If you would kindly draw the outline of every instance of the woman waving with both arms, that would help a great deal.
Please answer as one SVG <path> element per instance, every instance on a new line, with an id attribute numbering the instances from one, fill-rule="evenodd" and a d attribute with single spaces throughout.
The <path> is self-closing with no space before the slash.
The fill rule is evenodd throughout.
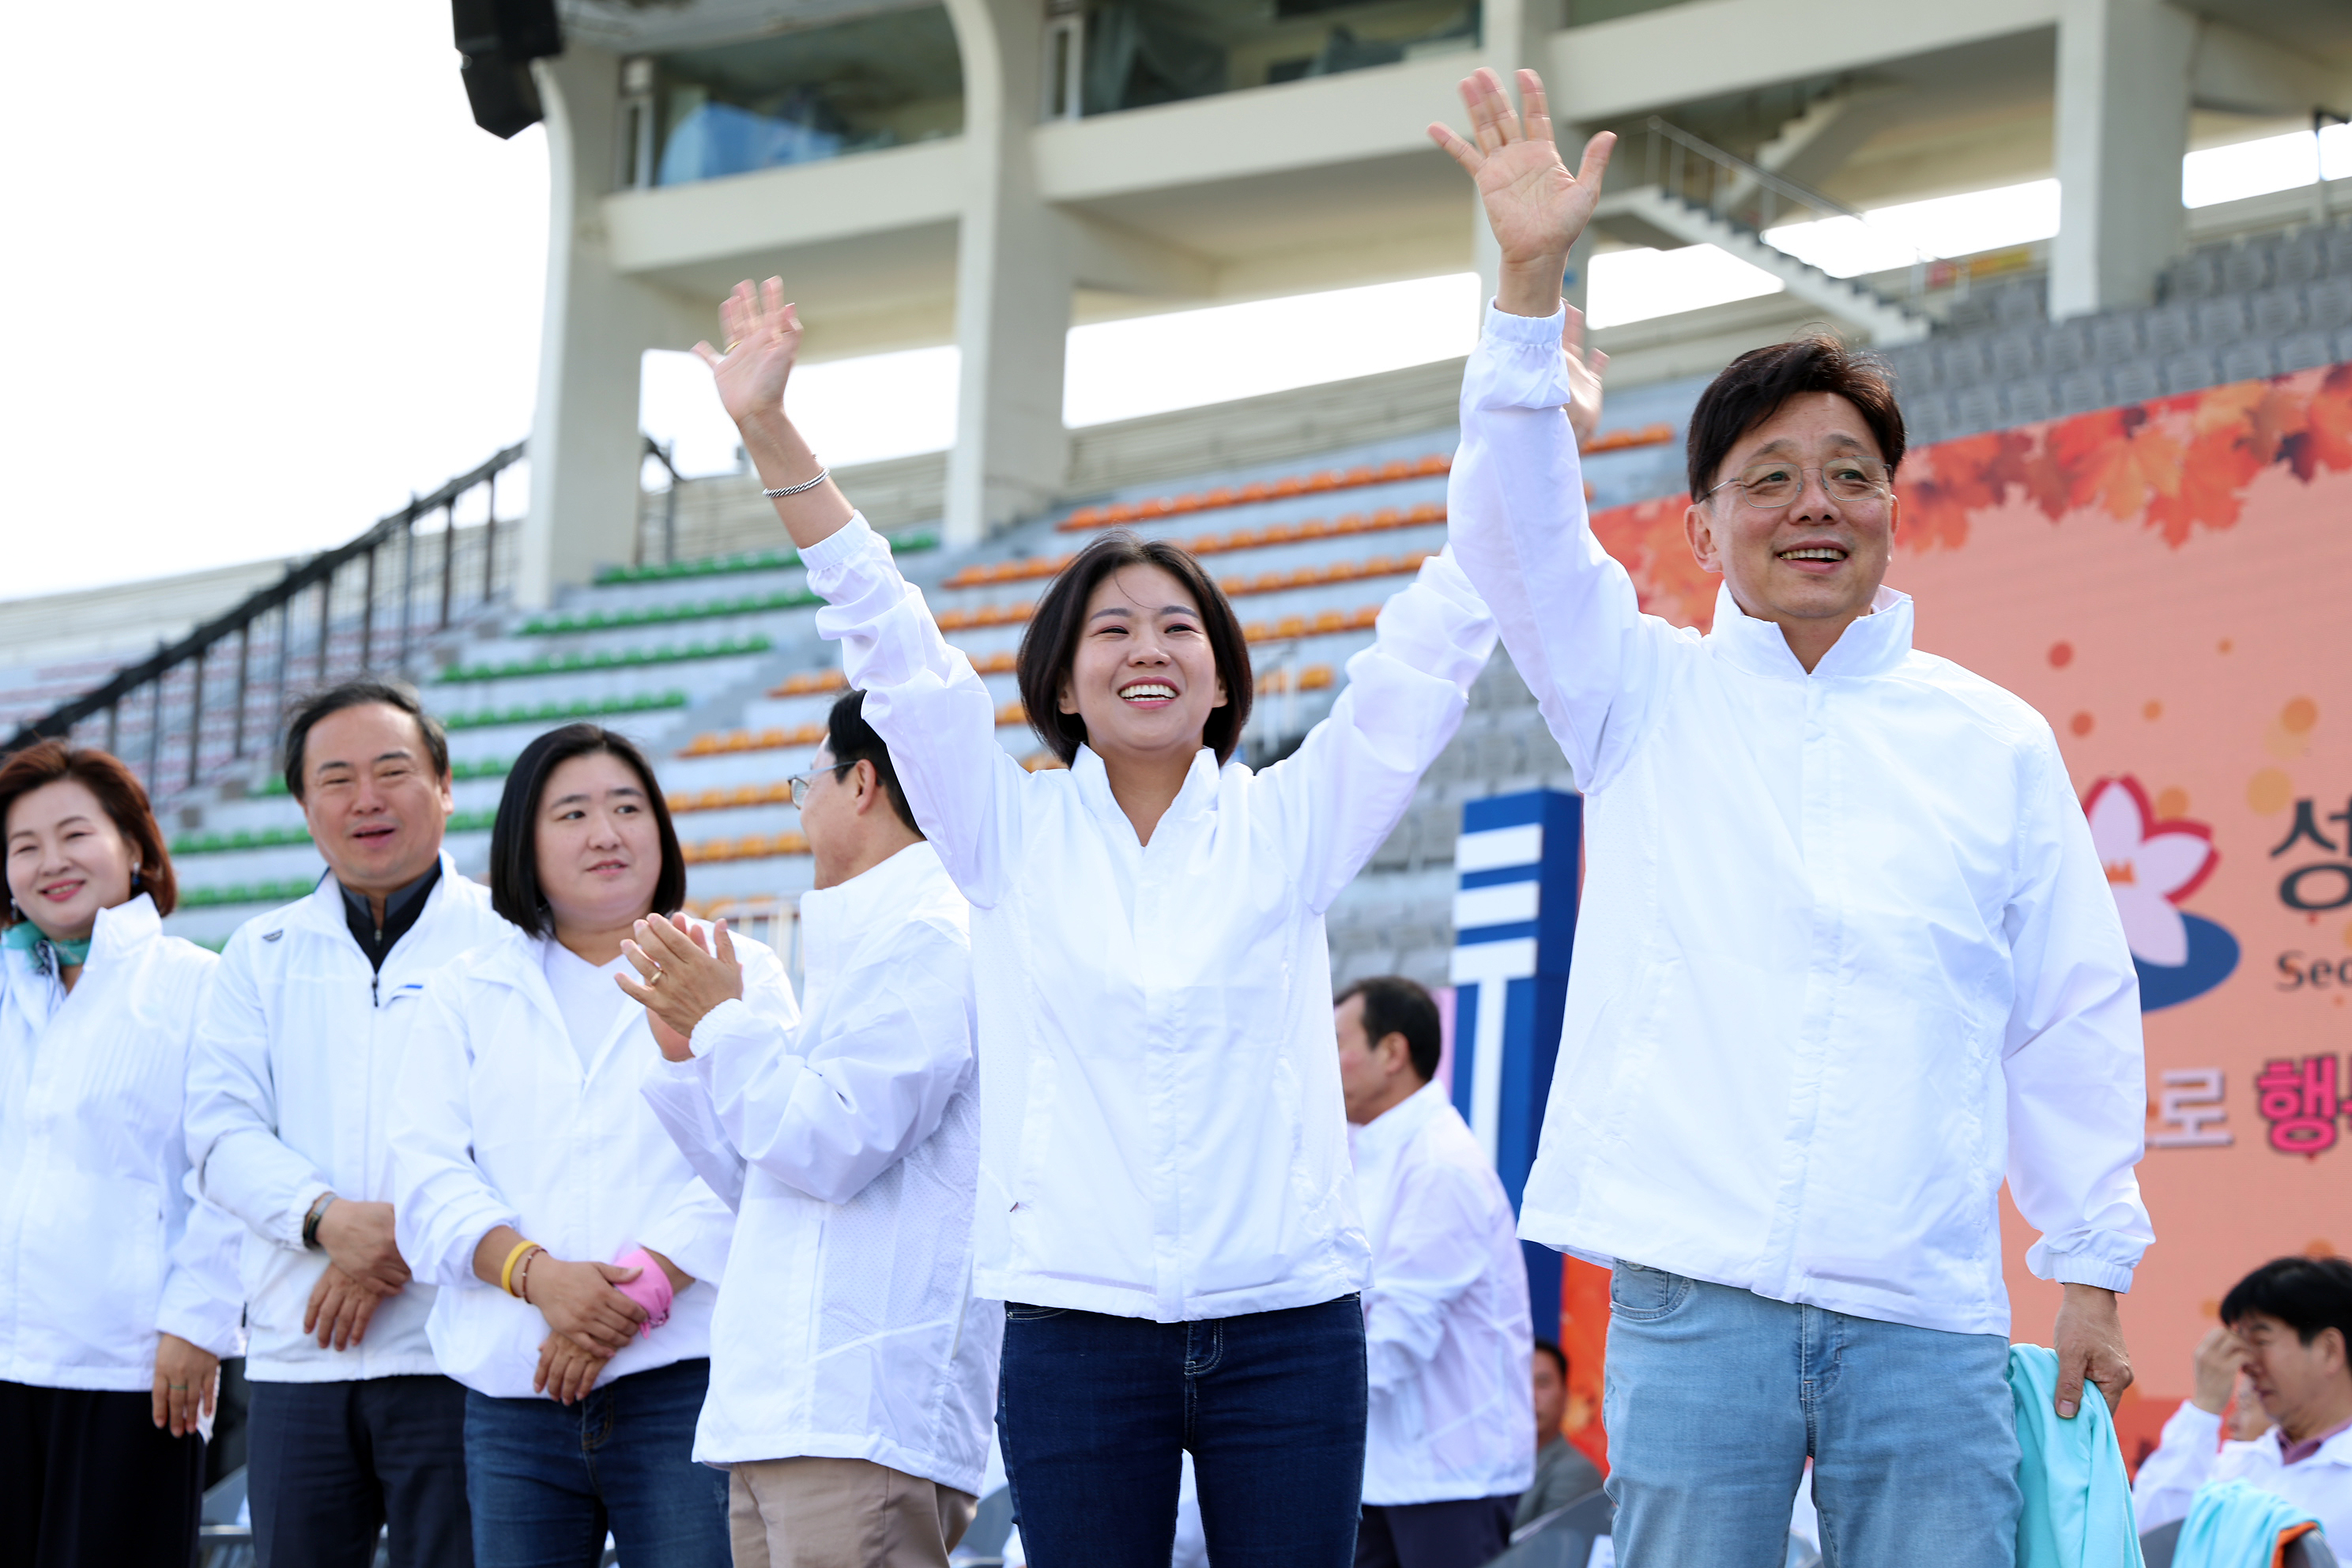
<path id="1" fill-rule="evenodd" d="M 729 352 L 698 346 L 821 596 L 820 632 L 844 643 L 845 671 L 888 749 L 920 826 L 971 905 L 982 1121 L 974 1292 L 1007 1302 L 998 1422 L 1023 1537 L 1038 1568 L 1165 1568 L 1174 1529 L 1181 1451 L 1193 1452 L 1210 1554 L 1221 1568 L 1342 1568 L 1351 1561 L 1362 1472 L 1367 1396 L 1360 1290 L 1369 1261 L 1349 1175 L 1322 914 L 1402 815 L 1423 770 L 1453 734 L 1496 637 L 1492 619 L 1449 556 L 1434 556 L 1388 605 L 1331 713 L 1286 760 L 1257 773 L 1236 759 L 1255 685 L 1241 626 L 1208 573 L 1177 545 L 1113 533 L 1084 549 L 1038 602 L 1018 657 L 1021 692 L 1034 728 L 1067 768 L 1030 773 L 998 746 L 991 693 L 808 449 L 782 406 L 801 327 L 775 282 L 740 286 L 723 308 Z"/>

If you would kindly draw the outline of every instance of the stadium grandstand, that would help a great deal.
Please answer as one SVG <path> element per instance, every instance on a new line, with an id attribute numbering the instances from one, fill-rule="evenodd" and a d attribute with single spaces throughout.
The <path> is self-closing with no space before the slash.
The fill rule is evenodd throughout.
<path id="1" fill-rule="evenodd" d="M 562 51 L 532 66 L 554 180 L 540 405 L 530 437 L 318 557 L 0 605 L 0 716 L 18 738 L 61 732 L 115 750 L 144 774 L 174 841 L 184 934 L 217 945 L 242 921 L 309 890 L 322 868 L 279 778 L 274 735 L 289 694 L 361 668 L 404 674 L 448 726 L 457 783 L 452 851 L 479 874 L 507 763 L 550 723 L 593 717 L 649 746 L 691 859 L 690 902 L 791 942 L 793 901 L 812 875 L 785 781 L 806 767 L 842 674 L 796 563 L 750 474 L 678 476 L 639 428 L 641 359 L 710 334 L 717 300 L 740 278 L 783 275 L 804 305 L 812 361 L 950 343 L 959 350 L 958 428 L 950 449 L 837 471 L 990 684 L 1006 750 L 1040 766 L 1010 661 L 1041 584 L 1091 531 L 1116 524 L 1185 542 L 1218 574 L 1247 625 L 1260 682 L 1247 758 L 1278 760 L 1330 706 L 1383 601 L 1443 540 L 1460 359 L 1074 430 L 1063 426 L 1064 343 L 1073 325 L 1495 267 L 1458 171 L 1423 135 L 1427 121 L 1459 118 L 1454 82 L 1475 66 L 1541 68 L 1575 131 L 1622 134 L 1594 229 L 1563 286 L 1583 301 L 1613 251 L 1641 260 L 1712 247 L 1763 277 L 1748 297 L 1600 324 L 1609 401 L 1586 470 L 1595 510 L 1680 505 L 1685 424 L 1699 388 L 1733 354 L 1821 325 L 1873 346 L 1896 372 L 1916 447 L 2107 409 L 2137 417 L 2198 391 L 2352 364 L 2352 177 L 2326 178 L 2318 152 L 2352 102 L 2352 12 L 2322 0 L 2004 0 L 1892 5 L 1827 0 L 562 0 Z M 1393 834 L 1328 916 L 1335 981 L 1394 971 L 1444 986 L 1455 952 L 1456 847 L 1465 802 L 1576 784 L 1507 658 L 1497 651 L 1462 729 Z M 2049 182 L 2058 189 L 2054 233 L 1930 254 L 1876 215 L 1909 204 Z M 2199 150 L 2299 131 L 2323 178 L 2185 207 L 2182 160 Z M 1840 262 L 1821 243 L 1863 237 Z"/>
<path id="2" fill-rule="evenodd" d="M 1717 248 L 1770 276 L 1764 294 L 1598 329 L 1612 359 L 1609 416 L 1589 467 L 1597 508 L 1677 493 L 1684 420 L 1704 377 L 1736 352 L 1822 323 L 1874 346 L 1897 372 L 1916 444 L 2352 359 L 2351 180 L 2335 179 L 2184 210 L 2179 160 L 2194 145 L 2325 118 L 2352 96 L 2352 31 L 2340 14 L 2287 0 L 2184 9 L 2149 0 L 2012 0 L 1996 6 L 1871 7 L 1862 27 L 1801 0 L 1491 0 L 1466 7 L 1392 0 L 1264 6 L 882 0 L 564 0 L 562 53 L 534 65 L 555 180 L 541 409 L 530 438 L 323 556 L 0 605 L 0 721 L 112 744 L 142 766 L 182 833 L 186 930 L 210 939 L 310 883 L 320 865 L 273 773 L 272 729 L 289 691 L 360 667 L 405 671 L 448 721 L 459 763 L 460 860 L 478 869 L 503 763 L 538 727 L 573 715 L 606 718 L 661 748 L 702 906 L 784 914 L 808 875 L 782 781 L 803 765 L 838 673 L 792 559 L 746 475 L 642 481 L 668 459 L 637 434 L 638 360 L 705 334 L 717 296 L 740 275 L 782 273 L 809 305 L 812 360 L 950 341 L 960 348 L 961 416 L 952 449 L 843 473 L 999 692 L 1006 746 L 1033 752 L 1009 672 L 1027 601 L 1085 529 L 1114 522 L 1184 540 L 1210 557 L 1249 620 L 1264 689 L 1249 752 L 1278 757 L 1328 707 L 1383 596 L 1441 540 L 1457 361 L 1075 431 L 1061 426 L 1062 338 L 1073 323 L 1493 265 L 1454 171 L 1421 136 L 1471 66 L 1540 65 L 1583 130 L 1622 132 L 1591 251 Z M 1450 946 L 1451 846 L 1462 800 L 1521 785 L 1573 784 L 1500 655 L 1469 723 L 1331 927 L 1340 977 L 1390 966 L 1439 983 Z M 1873 226 L 1865 208 L 2055 175 L 2063 220 L 2048 238 L 1932 257 Z M 1880 270 L 1825 269 L 1796 235 L 1830 226 L 1867 234 Z M 528 510 L 502 514 L 498 486 L 519 465 L 530 474 Z M 1564 283 L 1586 294 L 1591 256 Z"/>

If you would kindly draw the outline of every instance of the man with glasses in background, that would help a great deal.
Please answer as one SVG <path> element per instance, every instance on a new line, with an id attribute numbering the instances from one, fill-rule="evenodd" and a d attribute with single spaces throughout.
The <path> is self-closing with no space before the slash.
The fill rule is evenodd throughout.
<path id="1" fill-rule="evenodd" d="M 664 1060 L 650 1064 L 643 1092 L 688 1159 L 739 1215 L 713 1322 L 709 1390 L 698 1428 L 694 1458 L 729 1468 L 734 1568 L 944 1568 L 971 1517 L 987 1464 L 1003 1322 L 1002 1305 L 970 1298 L 980 1143 L 968 907 L 916 823 L 886 746 L 863 716 L 864 691 L 851 690 L 831 708 L 825 742 L 791 789 L 814 859 L 814 889 L 800 900 L 805 1014 L 796 1029 L 750 1011 L 723 928 L 713 953 L 657 916 L 625 947 L 644 981 L 623 984 L 654 1016 Z"/>
<path id="2" fill-rule="evenodd" d="M 1912 645 L 1912 602 L 1883 584 L 1896 529 L 1904 425 L 1884 368 L 1824 334 L 1742 354 L 1701 395 L 1689 428 L 1687 540 L 1700 566 L 1725 578 L 1706 635 L 1642 614 L 1632 580 L 1589 529 L 1576 446 L 1562 411 L 1586 371 L 1562 340 L 1561 275 L 1595 201 L 1612 138 L 1596 136 L 1572 175 L 1555 149 L 1540 79 L 1520 72 L 1525 127 L 1491 71 L 1463 83 L 1475 140 L 1434 125 L 1431 133 L 1475 180 L 1502 257 L 1499 289 L 1466 370 L 1449 503 L 1451 540 L 1589 798 L 1582 915 L 1547 1121 L 1521 1212 L 1521 1236 L 1613 1267 L 1605 1395 L 1617 1560 L 1632 1568 L 1780 1562 L 1807 1458 L 1830 1563 L 2010 1565 L 2020 1504 L 1998 1196 L 2003 1178 L 2039 1238 L 2027 1265 L 2063 1285 L 2056 1415 L 2074 1417 L 2087 1378 L 2113 1405 L 2131 1379 L 2115 1301 L 2152 1236 L 2137 1185 L 2145 1091 L 2136 974 L 2105 879 L 2050 726 L 2021 700 Z"/>

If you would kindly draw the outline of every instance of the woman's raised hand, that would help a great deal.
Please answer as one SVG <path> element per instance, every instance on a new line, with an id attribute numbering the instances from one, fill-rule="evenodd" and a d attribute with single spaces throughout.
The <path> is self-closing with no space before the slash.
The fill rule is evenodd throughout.
<path id="1" fill-rule="evenodd" d="M 749 280 L 740 282 L 721 305 L 720 316 L 727 347 L 716 351 L 708 341 L 697 342 L 693 350 L 711 369 L 725 410 L 739 426 L 781 414 L 785 387 L 797 354 L 802 329 L 793 305 L 784 300 L 782 280 L 772 277 L 756 289 Z"/>
<path id="2" fill-rule="evenodd" d="M 1475 143 L 1439 122 L 1429 126 L 1429 135 L 1474 177 L 1501 252 L 1504 278 L 1497 301 L 1506 311 L 1544 317 L 1557 308 L 1559 280 L 1570 249 L 1591 218 L 1615 139 L 1613 133 L 1601 132 L 1586 144 L 1579 171 L 1571 174 L 1559 155 L 1541 79 L 1532 69 L 1517 72 L 1526 119 L 1513 110 L 1498 76 L 1483 68 L 1460 84 L 1472 123 Z"/>

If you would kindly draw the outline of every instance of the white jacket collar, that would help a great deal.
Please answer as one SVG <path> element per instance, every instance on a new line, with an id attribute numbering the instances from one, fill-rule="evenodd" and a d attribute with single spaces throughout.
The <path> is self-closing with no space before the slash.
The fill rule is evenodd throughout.
<path id="1" fill-rule="evenodd" d="M 1204 746 L 1194 753 L 1184 782 L 1163 820 L 1182 821 L 1198 817 L 1214 807 L 1221 773 L 1214 752 Z M 1094 816 L 1132 832 L 1132 826 L 1109 786 L 1105 764 L 1099 755 L 1082 743 L 1070 769 L 1083 800 Z"/>
<path id="2" fill-rule="evenodd" d="M 1433 1079 L 1404 1100 L 1368 1123 L 1352 1128 L 1352 1145 L 1359 1162 L 1389 1159 L 1408 1145 L 1451 1100 L 1445 1086 Z"/>
<path id="3" fill-rule="evenodd" d="M 570 1042 L 569 1025 L 546 974 L 547 957 L 557 939 L 552 935 L 537 938 L 501 918 L 497 934 L 467 954 L 455 967 L 469 970 L 480 983 L 508 986 L 530 998 L 562 1041 Z M 643 1015 L 635 1005 L 615 1011 L 614 1022 L 591 1052 L 583 1076 L 598 1068 L 616 1039 Z M 561 1059 L 578 1067 L 578 1052 L 567 1049 Z"/>
<path id="4" fill-rule="evenodd" d="M 314 931 L 341 933 L 357 948 L 356 939 L 350 939 L 347 909 L 341 884 L 331 870 L 321 876 L 312 893 L 293 906 L 291 918 Z M 427 894 L 424 908 L 419 912 L 415 925 L 421 926 L 432 919 L 436 910 L 446 903 L 447 890 L 453 879 L 460 875 L 449 852 L 445 848 L 437 856 L 442 872 Z"/>
<path id="5" fill-rule="evenodd" d="M 822 973 L 845 958 L 865 937 L 882 928 L 895 927 L 921 898 L 924 884 L 947 875 L 935 848 L 927 841 L 918 841 L 842 884 L 802 894 L 800 905 L 804 970 Z"/>
<path id="6" fill-rule="evenodd" d="M 119 960 L 148 943 L 161 934 L 161 921 L 150 894 L 141 893 L 122 904 L 98 911 L 85 974 L 110 961 Z"/>
<path id="7" fill-rule="evenodd" d="M 1914 606 L 1909 595 L 1882 584 L 1874 596 L 1871 613 L 1851 623 L 1811 673 L 1813 678 L 1865 678 L 1891 673 L 1911 653 L 1913 645 Z M 1737 665 L 1756 674 L 1801 680 L 1808 678 L 1777 622 L 1749 616 L 1738 606 L 1727 584 L 1719 586 L 1708 645 Z"/>

